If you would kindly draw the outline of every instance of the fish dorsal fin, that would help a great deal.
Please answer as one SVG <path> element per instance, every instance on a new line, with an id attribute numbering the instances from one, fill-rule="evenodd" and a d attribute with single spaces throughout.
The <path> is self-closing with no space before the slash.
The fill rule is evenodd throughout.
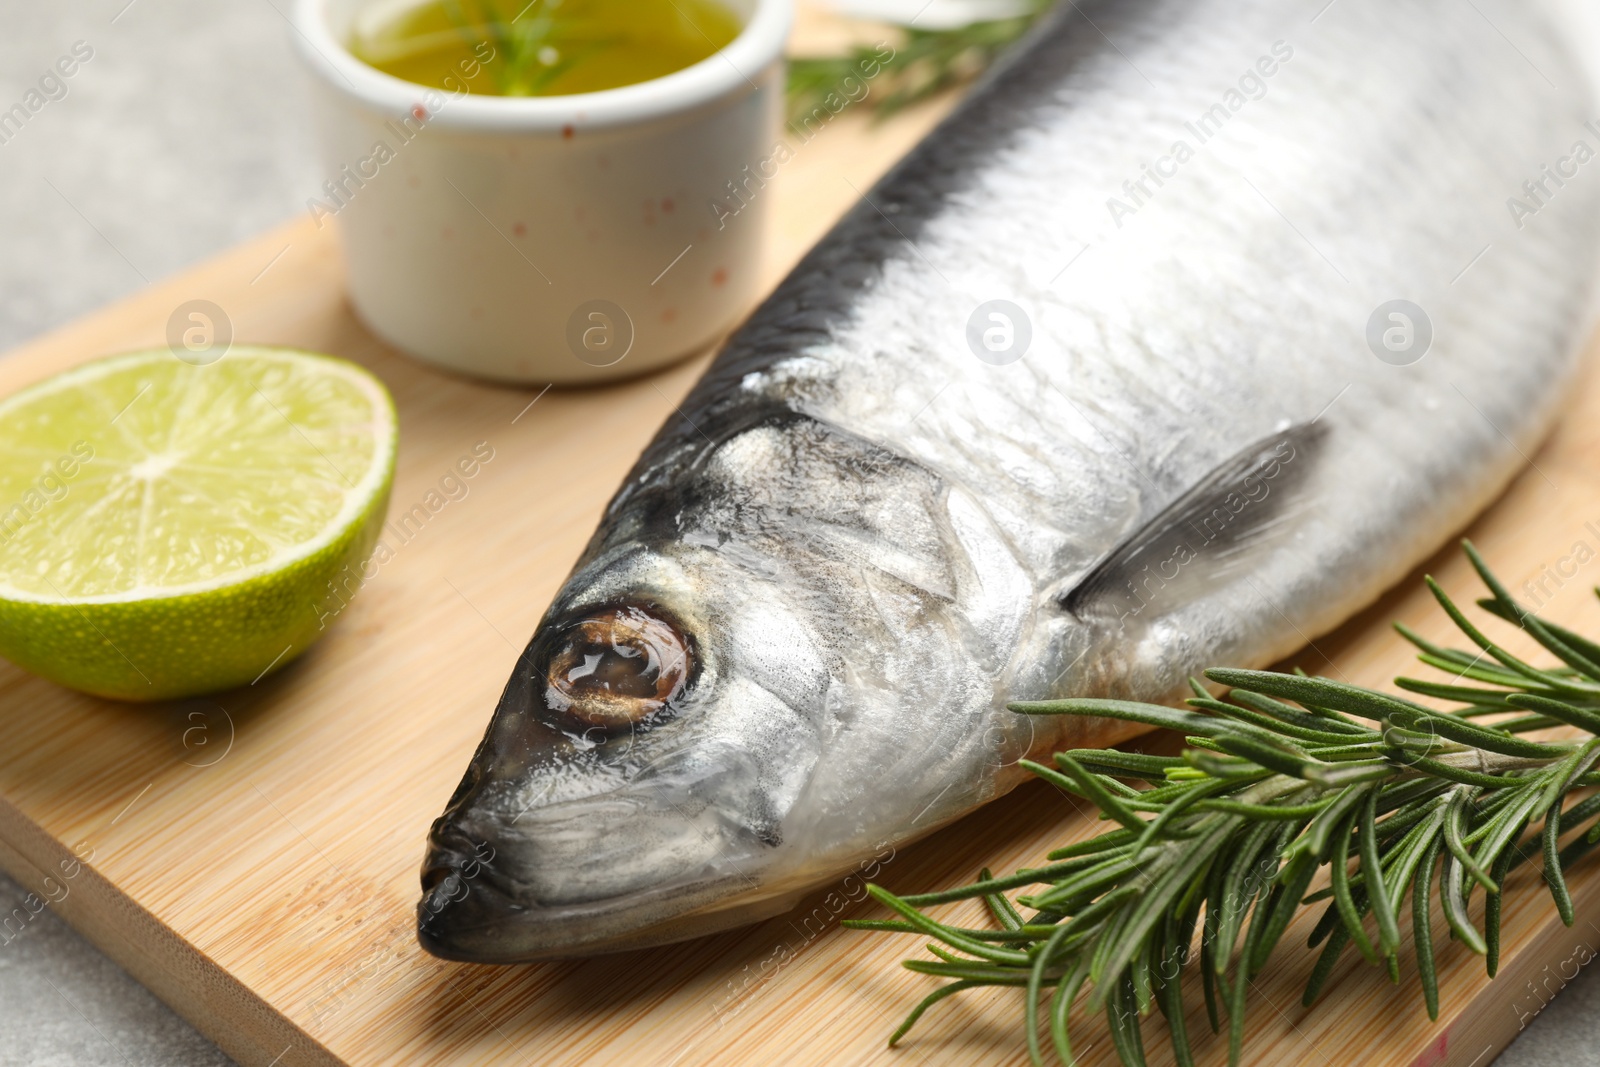
<path id="1" fill-rule="evenodd" d="M 1124 541 L 1060 600 L 1061 605 L 1081 620 L 1129 620 L 1140 616 L 1153 617 L 1189 602 L 1228 579 L 1289 525 L 1288 520 L 1301 509 L 1327 427 L 1314 422 L 1297 424 L 1255 442 L 1230 457 Z"/>

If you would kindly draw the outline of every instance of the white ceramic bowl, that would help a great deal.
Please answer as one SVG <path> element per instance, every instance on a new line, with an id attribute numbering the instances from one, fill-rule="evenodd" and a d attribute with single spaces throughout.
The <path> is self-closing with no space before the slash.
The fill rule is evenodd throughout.
<path id="1" fill-rule="evenodd" d="M 782 50 L 792 18 L 792 0 L 724 0 L 744 24 L 741 34 L 719 54 L 662 78 L 601 92 L 548 97 L 510 98 L 431 89 L 386 75 L 354 58 L 346 47 L 356 20 L 403 8 L 416 0 L 297 0 L 293 21 L 300 50 L 314 74 L 327 180 L 307 208 L 321 225 L 338 225 L 347 255 L 351 301 L 372 330 L 399 349 L 449 369 L 505 381 L 576 383 L 635 374 L 701 349 L 728 328 L 754 297 L 766 199 L 757 164 L 771 155 L 779 134 L 783 96 Z"/>

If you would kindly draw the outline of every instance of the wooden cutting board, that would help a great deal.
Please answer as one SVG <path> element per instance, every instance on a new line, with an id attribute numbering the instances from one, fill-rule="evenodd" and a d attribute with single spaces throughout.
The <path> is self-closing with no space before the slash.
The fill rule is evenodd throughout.
<path id="1" fill-rule="evenodd" d="M 296 345 L 354 358 L 386 380 L 398 403 L 403 437 L 391 513 L 409 510 L 480 441 L 494 450 L 464 498 L 449 502 L 403 543 L 320 645 L 284 672 L 216 699 L 137 708 L 80 697 L 0 663 L 0 864 L 244 1065 L 379 1064 L 1023 1064 L 1015 991 L 974 991 L 939 1006 L 895 1053 L 882 1044 L 901 1015 L 935 983 L 895 966 L 917 939 L 841 931 L 838 919 L 875 912 L 820 891 L 792 915 L 705 940 L 601 959 L 501 968 L 448 964 L 421 954 L 412 935 L 424 834 L 461 776 L 517 655 L 637 453 L 703 369 L 707 356 L 615 387 L 544 391 L 492 387 L 433 372 L 384 347 L 351 316 L 333 232 L 297 221 L 14 352 L 0 363 L 0 394 L 102 353 L 162 344 L 169 313 L 187 299 L 211 299 L 229 314 L 238 341 Z M 1522 872 L 1508 910 L 1504 971 L 1492 984 L 1476 959 L 1452 943 L 1441 952 L 1442 1019 L 1428 1024 L 1410 967 L 1399 990 L 1347 958 L 1322 1006 L 1307 1013 L 1298 998 L 1313 958 L 1289 934 L 1274 969 L 1258 979 L 1246 1061 L 1267 1064 L 1483 1065 L 1600 945 L 1600 862 L 1576 875 L 1577 928 L 1563 929 L 1533 870 Z M 1514 589 L 1540 580 L 1549 617 L 1600 630 L 1588 588 L 1600 577 L 1600 482 L 1595 473 L 1600 377 L 1575 390 L 1571 415 L 1502 500 L 1470 532 Z M 775 215 L 766 279 L 769 286 L 944 109 L 938 103 L 876 128 L 847 113 L 800 150 L 769 189 Z M 965 882 L 984 864 L 1002 871 L 1036 862 L 1048 848 L 1096 831 L 1080 803 L 1033 784 L 884 862 L 878 880 L 903 893 Z M 1441 640 L 1450 632 L 1413 577 L 1374 608 L 1298 657 L 1307 669 L 1373 685 L 1409 668 L 1409 653 L 1386 625 L 1396 617 Z M 1086 1065 L 1116 1062 L 1098 1021 L 1085 1021 L 1079 1042 Z M 1473 585 L 1453 548 L 1427 566 L 1463 598 Z M 29 936 L 26 915 L 4 931 L 0 938 Z M 1171 1062 L 1153 1038 L 1153 1063 Z"/>

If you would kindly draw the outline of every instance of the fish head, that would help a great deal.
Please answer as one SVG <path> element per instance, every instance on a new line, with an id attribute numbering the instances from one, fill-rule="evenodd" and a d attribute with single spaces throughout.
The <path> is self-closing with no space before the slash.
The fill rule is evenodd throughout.
<path id="1" fill-rule="evenodd" d="M 759 917 L 746 906 L 782 850 L 784 821 L 818 746 L 812 711 L 828 677 L 809 629 L 758 584 L 736 582 L 714 549 L 691 544 L 643 545 L 635 542 L 581 569 L 566 587 L 520 658 L 466 776 L 431 833 L 418 926 L 423 944 L 436 955 L 472 961 L 503 962 L 576 955 L 682 938 L 700 912 L 718 913 L 703 924 L 708 930 Z M 766 912 L 781 910 L 782 900 L 768 900 Z"/>
<path id="2" fill-rule="evenodd" d="M 960 804 L 948 768 L 974 736 L 970 718 L 994 703 L 992 680 L 981 670 L 974 686 L 968 634 L 952 623 L 956 579 L 949 574 L 946 502 L 936 479 L 804 418 L 752 426 L 693 456 L 644 466 L 669 472 L 644 490 L 625 489 L 521 657 L 465 779 L 431 832 L 418 929 L 423 946 L 441 957 L 503 963 L 628 949 L 708 933 L 786 909 L 802 893 L 895 837 L 937 792 Z M 956 710 L 907 730 L 906 706 Z"/>
<path id="3" fill-rule="evenodd" d="M 780 912 L 806 890 L 888 843 L 939 823 L 930 800 L 956 809 L 970 801 L 951 766 L 971 756 L 975 719 L 995 702 L 992 675 L 972 662 L 975 642 L 1006 639 L 1008 625 L 971 626 L 958 586 L 984 587 L 998 603 L 1022 602 L 993 583 L 954 577 L 950 503 L 935 478 L 817 422 L 793 418 L 749 427 L 667 468 L 656 488 L 622 495 L 523 654 L 463 783 L 432 830 L 419 917 L 419 938 L 437 956 L 481 962 L 508 962 L 588 954 L 681 939 Z M 930 709 L 917 729 L 907 730 L 906 707 Z"/>

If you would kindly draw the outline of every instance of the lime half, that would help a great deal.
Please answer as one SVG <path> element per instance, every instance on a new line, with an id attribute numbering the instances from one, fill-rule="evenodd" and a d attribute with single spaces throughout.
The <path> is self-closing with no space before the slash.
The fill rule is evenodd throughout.
<path id="1" fill-rule="evenodd" d="M 87 363 L 0 400 L 0 654 L 31 671 L 72 688 L 131 701 L 174 698 L 251 683 L 292 660 L 323 633 L 364 580 L 362 572 L 383 522 L 395 461 L 396 419 L 391 399 L 379 380 L 350 362 L 287 349 L 234 347 L 219 361 L 199 367 L 179 360 L 164 348 Z"/>

